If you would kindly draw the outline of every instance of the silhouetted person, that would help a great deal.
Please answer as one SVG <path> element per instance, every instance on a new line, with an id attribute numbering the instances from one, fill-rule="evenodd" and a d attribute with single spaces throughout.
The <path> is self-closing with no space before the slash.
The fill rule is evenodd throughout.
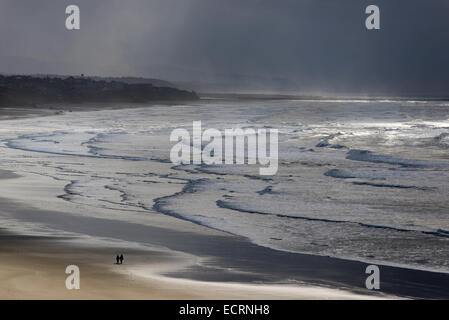
<path id="1" fill-rule="evenodd" d="M 120 258 L 118 254 L 116 257 L 116 264 L 119 264 Z"/>
<path id="2" fill-rule="evenodd" d="M 121 254 L 119 258 L 120 260 L 120 264 L 122 264 L 124 259 L 123 254 Z"/>

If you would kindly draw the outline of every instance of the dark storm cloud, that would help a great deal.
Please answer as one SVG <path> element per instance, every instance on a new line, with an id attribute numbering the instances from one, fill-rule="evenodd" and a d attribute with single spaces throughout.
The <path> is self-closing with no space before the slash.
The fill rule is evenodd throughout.
<path id="1" fill-rule="evenodd" d="M 11 73 L 62 73 L 110 75 L 135 75 L 205 83 L 219 83 L 228 85 L 245 82 L 261 82 L 266 88 L 272 80 L 275 89 L 284 83 L 290 88 L 298 87 L 304 91 L 329 92 L 447 93 L 449 80 L 449 4 L 447 0 L 424 1 L 420 0 L 375 1 L 349 0 L 345 1 L 325 0 L 215 0 L 133 0 L 129 1 L 105 0 L 49 1 L 2 0 L 0 4 L 0 71 Z M 76 3 L 81 8 L 81 31 L 65 31 L 65 6 Z M 368 4 L 377 4 L 381 11 L 381 31 L 367 31 L 364 25 L 365 9 Z"/>

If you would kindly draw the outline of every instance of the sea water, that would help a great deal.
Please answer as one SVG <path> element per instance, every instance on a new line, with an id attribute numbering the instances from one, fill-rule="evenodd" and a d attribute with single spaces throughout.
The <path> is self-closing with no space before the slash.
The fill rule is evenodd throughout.
<path id="1" fill-rule="evenodd" d="M 19 174 L 46 176 L 54 186 L 51 191 L 56 195 L 54 202 L 40 203 L 36 198 L 33 205 L 56 211 L 71 207 L 74 214 L 145 224 L 154 224 L 153 218 L 162 215 L 247 238 L 257 244 L 281 250 L 330 256 L 449 272 L 449 103 L 444 101 L 352 100 L 236 100 L 205 99 L 198 102 L 182 105 L 129 106 L 123 109 L 68 113 L 56 116 L 3 121 L 0 129 L 2 169 L 10 169 Z M 191 129 L 192 121 L 202 121 L 203 129 L 250 128 L 274 128 L 279 130 L 279 169 L 274 176 L 259 176 L 259 166 L 245 165 L 176 165 L 170 162 L 170 133 L 177 128 Z M 22 192 L 12 186 L 9 193 L 10 198 Z M 23 188 L 23 192 L 40 186 L 36 185 Z"/>

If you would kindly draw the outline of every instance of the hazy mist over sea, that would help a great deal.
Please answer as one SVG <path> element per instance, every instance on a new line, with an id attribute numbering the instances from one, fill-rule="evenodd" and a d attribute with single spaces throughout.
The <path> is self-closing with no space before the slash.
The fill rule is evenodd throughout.
<path id="1" fill-rule="evenodd" d="M 449 22 L 447 15 L 449 5 L 446 0 L 428 1 L 415 0 L 401 1 L 378 0 L 375 4 L 381 8 L 381 30 L 365 29 L 365 9 L 370 3 L 357 1 L 305 0 L 262 1 L 258 0 L 238 1 L 177 0 L 77 1 L 81 14 L 81 29 L 70 33 L 64 28 L 66 1 L 15 1 L 7 0 L 0 3 L 0 36 L 2 40 L 0 55 L 0 71 L 6 73 L 81 74 L 107 76 L 141 76 L 164 79 L 201 91 L 218 92 L 222 91 L 289 92 L 303 94 L 336 95 L 413 95 L 447 96 L 449 77 Z"/>

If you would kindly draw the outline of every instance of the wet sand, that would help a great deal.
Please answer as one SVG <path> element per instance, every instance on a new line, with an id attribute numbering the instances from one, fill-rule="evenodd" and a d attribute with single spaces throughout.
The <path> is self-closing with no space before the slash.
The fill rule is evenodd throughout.
<path id="1" fill-rule="evenodd" d="M 43 242 L 36 238 L 24 238 L 18 249 L 15 242 L 1 241 L 2 252 L 10 253 L 8 258 L 0 258 L 4 267 L 4 261 L 10 261 L 14 267 L 24 268 L 33 274 L 37 270 L 54 270 L 53 261 L 60 261 L 56 274 L 59 278 L 64 277 L 63 267 L 71 264 L 88 265 L 87 270 L 96 280 L 90 283 L 105 281 L 109 284 L 95 284 L 91 289 L 106 287 L 97 297 L 111 298 L 110 281 L 118 278 L 118 274 L 108 278 L 107 274 L 118 272 L 123 276 L 139 277 L 139 282 L 123 282 L 132 292 L 139 291 L 143 283 L 155 281 L 172 293 L 170 299 L 184 298 L 223 299 L 239 298 L 270 299 L 282 298 L 297 299 L 359 298 L 362 294 L 366 298 L 388 298 L 392 296 L 427 298 L 446 298 L 449 284 L 449 275 L 445 274 L 386 266 L 380 266 L 381 274 L 381 292 L 370 291 L 364 288 L 366 263 L 327 257 L 283 252 L 255 245 L 240 237 L 206 235 L 101 219 L 62 214 L 55 217 L 57 213 L 25 208 L 1 198 L 2 210 L 15 211 L 15 217 L 38 217 L 40 223 L 47 221 L 53 228 L 57 217 L 57 229 L 77 231 L 85 235 L 107 238 L 114 236 L 120 232 L 120 238 L 126 241 L 164 247 L 164 254 L 126 249 L 125 254 L 127 259 L 125 268 L 112 269 L 116 250 L 109 248 L 79 248 L 68 245 L 70 239 L 66 239 L 65 244 L 56 238 Z M 215 295 L 204 288 L 219 286 L 226 295 Z M 35 267 L 29 268 L 30 262 L 37 258 L 41 268 Z M 127 298 L 123 290 L 114 295 L 118 298 Z M 139 298 L 158 299 L 158 295 L 146 295 Z M 250 296 L 240 290 L 247 287 L 250 292 L 254 288 Z M 266 285 L 266 293 L 257 286 L 262 283 Z M 184 283 L 187 291 L 181 292 L 174 290 L 181 288 Z M 277 289 L 272 292 L 268 289 L 273 284 Z M 198 292 L 187 289 L 198 286 Z M 106 275 L 95 278 L 99 272 Z M 175 253 L 182 253 L 186 255 L 179 257 Z M 8 278 L 12 275 L 6 273 L 3 277 Z M 280 286 L 286 290 L 279 293 Z M 94 269 L 88 266 L 99 265 Z M 40 290 L 48 287 L 43 284 Z M 77 253 L 72 257 L 71 251 Z M 310 285 L 316 288 L 310 290 Z"/>
<path id="2" fill-rule="evenodd" d="M 0 298 L 9 300 L 18 299 L 119 299 L 186 299 L 190 300 L 203 299 L 360 299 L 373 298 L 339 290 L 314 287 L 307 287 L 234 283 L 209 282 L 170 278 L 159 275 L 158 271 L 171 268 L 181 261 L 169 253 L 132 251 L 127 254 L 123 265 L 114 264 L 114 250 L 105 248 L 85 248 L 59 243 L 62 239 L 12 235 L 1 231 L 0 264 Z M 68 290 L 65 285 L 66 278 L 65 269 L 70 264 L 76 264 L 80 269 L 80 290 Z M 144 264 L 141 260 L 143 255 L 146 260 Z"/>

